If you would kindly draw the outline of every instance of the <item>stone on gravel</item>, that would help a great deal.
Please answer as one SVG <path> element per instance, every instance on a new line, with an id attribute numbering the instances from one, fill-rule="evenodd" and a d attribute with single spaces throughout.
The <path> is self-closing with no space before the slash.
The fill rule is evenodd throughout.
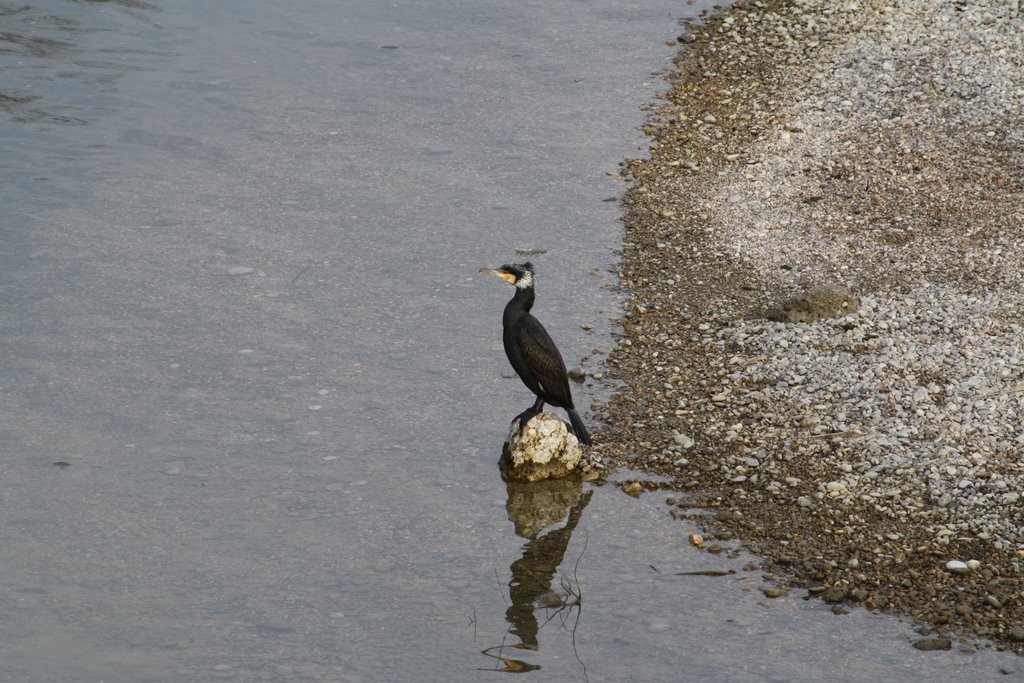
<path id="1" fill-rule="evenodd" d="M 847 597 L 848 593 L 847 589 L 843 587 L 833 587 L 824 591 L 820 596 L 825 602 L 832 603 L 836 603 L 844 601 Z"/>
<path id="2" fill-rule="evenodd" d="M 958 560 L 950 560 L 945 565 L 946 570 L 955 574 L 967 574 L 970 570 L 969 566 L 965 562 Z"/>
<path id="3" fill-rule="evenodd" d="M 820 319 L 847 315 L 857 310 L 861 302 L 854 293 L 845 286 L 833 285 L 824 285 L 815 287 L 796 297 L 786 301 L 776 308 L 769 310 L 766 316 L 769 320 L 777 322 L 797 323 L 812 322 Z"/>

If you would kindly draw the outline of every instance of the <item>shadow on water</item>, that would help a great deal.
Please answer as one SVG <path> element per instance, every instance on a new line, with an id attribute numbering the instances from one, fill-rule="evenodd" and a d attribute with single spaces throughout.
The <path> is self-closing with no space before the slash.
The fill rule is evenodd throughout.
<path id="1" fill-rule="evenodd" d="M 561 627 L 572 632 L 574 650 L 585 675 L 586 669 L 575 648 L 575 630 L 582 613 L 582 592 L 576 571 L 586 551 L 586 543 L 573 564 L 571 574 L 563 572 L 557 588 L 553 589 L 554 578 L 562 564 L 571 539 L 593 494 L 592 490 L 582 491 L 582 483 L 576 476 L 562 479 L 531 483 L 507 482 L 507 515 L 514 526 L 516 535 L 526 540 L 521 557 L 510 565 L 509 597 L 510 603 L 505 616 L 509 625 L 501 644 L 484 649 L 482 653 L 499 661 L 498 670 L 513 673 L 521 673 L 541 669 L 540 665 L 508 657 L 504 653 L 508 648 L 536 651 L 540 649 L 539 633 L 544 626 L 557 620 Z M 511 645 L 506 641 L 510 634 L 520 641 Z M 538 620 L 538 612 L 543 610 L 543 621 Z M 551 528 L 565 519 L 564 526 Z"/>

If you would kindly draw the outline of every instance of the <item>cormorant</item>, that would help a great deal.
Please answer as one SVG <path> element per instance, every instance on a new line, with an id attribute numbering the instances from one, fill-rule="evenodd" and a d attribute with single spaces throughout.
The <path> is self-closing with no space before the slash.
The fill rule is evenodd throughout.
<path id="1" fill-rule="evenodd" d="M 562 357 L 555 344 L 543 326 L 530 312 L 535 300 L 532 263 L 519 264 L 506 264 L 497 269 L 483 268 L 479 271 L 497 276 L 516 287 L 514 296 L 505 307 L 503 317 L 503 341 L 506 354 L 512 366 L 524 383 L 537 397 L 534 406 L 522 414 L 529 415 L 523 424 L 542 409 L 545 403 L 566 409 L 575 435 L 584 445 L 592 445 L 590 435 L 574 407 L 565 366 Z"/>

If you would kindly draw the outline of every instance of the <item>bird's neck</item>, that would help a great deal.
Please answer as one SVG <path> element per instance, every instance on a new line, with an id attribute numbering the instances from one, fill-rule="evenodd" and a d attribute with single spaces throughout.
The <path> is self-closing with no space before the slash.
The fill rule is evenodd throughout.
<path id="1" fill-rule="evenodd" d="M 504 315 L 505 320 L 507 321 L 516 319 L 528 313 L 534 304 L 535 295 L 533 286 L 524 288 L 517 288 L 513 297 L 508 303 L 505 308 Z"/>

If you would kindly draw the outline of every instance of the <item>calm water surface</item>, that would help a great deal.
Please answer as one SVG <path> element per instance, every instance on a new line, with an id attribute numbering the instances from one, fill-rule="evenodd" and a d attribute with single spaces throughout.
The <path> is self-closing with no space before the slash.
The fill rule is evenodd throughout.
<path id="1" fill-rule="evenodd" d="M 511 290 L 476 270 L 516 259 L 516 249 L 536 249 L 541 316 L 572 366 L 610 344 L 612 266 L 619 233 L 616 181 L 605 175 L 642 143 L 637 128 L 671 52 L 663 43 L 697 7 L 676 1 L 391 2 L 306 0 L 296 3 L 25 0 L 0 5 L 0 681 L 15 683 L 190 681 L 493 681 L 496 669 L 522 669 L 534 681 L 811 681 L 923 680 L 968 675 L 987 680 L 1014 660 L 990 653 L 920 653 L 909 648 L 910 626 L 859 611 L 836 618 L 820 603 L 761 597 L 759 573 L 687 547 L 688 526 L 670 520 L 657 495 L 635 502 L 612 489 L 571 484 L 506 489 L 495 464 L 508 420 L 533 399 L 510 373 L 500 346 L 500 311 Z M 584 409 L 606 390 L 588 383 L 575 389 Z M 678 572 L 736 568 L 726 577 L 682 576 Z"/>

